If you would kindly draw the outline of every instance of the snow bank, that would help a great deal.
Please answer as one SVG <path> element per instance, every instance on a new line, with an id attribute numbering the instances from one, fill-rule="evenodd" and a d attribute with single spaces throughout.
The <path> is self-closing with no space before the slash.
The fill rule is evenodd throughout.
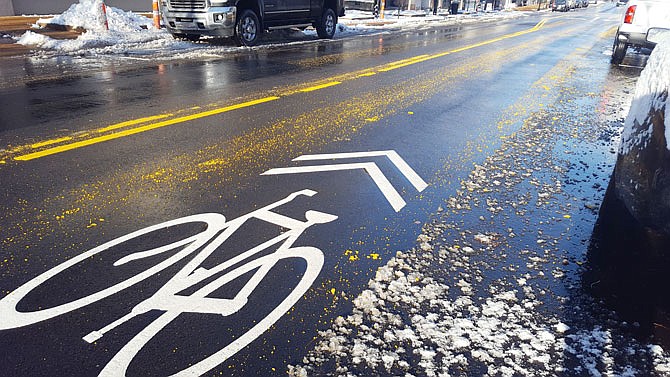
<path id="1" fill-rule="evenodd" d="M 42 19 L 38 20 L 38 24 L 55 24 L 83 28 L 89 31 L 106 31 L 104 24 L 104 17 L 102 9 L 103 0 L 80 0 L 79 3 L 71 5 L 69 9 L 62 14 L 49 19 Z M 117 8 L 106 6 L 106 12 L 107 20 L 110 31 L 128 32 L 154 28 L 152 19 L 131 12 L 127 12 Z"/>
<path id="2" fill-rule="evenodd" d="M 666 34 L 653 51 L 637 82 L 634 98 L 629 112 L 625 122 L 620 154 L 627 154 L 635 146 L 649 141 L 653 129 L 653 125 L 649 118 L 652 109 L 660 110 L 665 108 L 665 114 L 666 126 L 670 115 L 669 97 L 670 87 L 670 35 Z M 665 127 L 666 148 L 670 149 L 667 142 L 670 138 L 670 127 Z"/>
<path id="3" fill-rule="evenodd" d="M 37 24 L 51 24 L 66 25 L 72 27 L 84 28 L 86 31 L 76 39 L 58 40 L 31 31 L 27 32 L 17 40 L 18 44 L 33 46 L 63 54 L 91 55 L 106 54 L 138 54 L 154 52 L 161 49 L 178 50 L 192 46 L 192 44 L 176 41 L 167 32 L 158 30 L 153 26 L 153 20 L 143 16 L 116 8 L 107 6 L 106 11 L 109 30 L 105 29 L 102 8 L 102 0 L 82 0 L 73 5 L 65 12 L 52 18 L 38 20 Z"/>
<path id="4" fill-rule="evenodd" d="M 61 54 L 94 55 L 117 54 L 148 54 L 163 49 L 179 50 L 192 46 L 191 43 L 176 41 L 167 33 L 150 32 L 134 33 L 116 32 L 112 31 L 103 33 L 89 31 L 73 40 L 58 40 L 28 30 L 16 43 L 29 46 L 37 46 L 44 49 L 53 50 Z"/>

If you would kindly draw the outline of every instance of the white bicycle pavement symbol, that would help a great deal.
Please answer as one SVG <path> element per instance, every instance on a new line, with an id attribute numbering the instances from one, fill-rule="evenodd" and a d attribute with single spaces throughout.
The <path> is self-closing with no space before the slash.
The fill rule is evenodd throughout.
<path id="1" fill-rule="evenodd" d="M 293 247 L 294 242 L 310 227 L 335 221 L 339 216 L 313 210 L 304 212 L 305 222 L 273 211 L 299 197 L 311 197 L 317 194 L 315 190 L 304 189 L 290 194 L 283 199 L 231 220 L 218 213 L 205 213 L 183 217 L 147 227 L 109 241 L 56 266 L 32 279 L 0 300 L 0 331 L 27 326 L 65 314 L 95 303 L 143 281 L 187 258 L 192 258 L 155 293 L 132 308 L 130 312 L 101 328 L 82 337 L 88 344 L 98 341 L 110 331 L 122 325 L 133 318 L 155 310 L 164 312 L 144 328 L 119 350 L 100 372 L 99 376 L 114 376 L 125 375 L 132 361 L 151 339 L 183 313 L 197 313 L 229 316 L 241 310 L 247 303 L 250 296 L 276 264 L 283 260 L 296 258 L 305 261 L 306 267 L 299 281 L 283 301 L 249 329 L 220 350 L 175 374 L 179 376 L 198 376 L 212 370 L 260 336 L 294 306 L 313 284 L 319 275 L 324 263 L 324 254 L 319 248 L 308 246 Z M 42 284 L 74 267 L 91 260 L 94 256 L 152 233 L 185 224 L 203 224 L 207 227 L 195 235 L 147 250 L 134 252 L 116 260 L 113 265 L 120 266 L 162 255 L 167 258 L 144 270 L 115 284 L 83 297 L 48 308 L 31 311 L 16 310 L 23 299 Z M 283 233 L 209 268 L 202 267 L 204 261 L 217 251 L 225 252 L 224 242 L 251 219 L 260 220 L 286 229 Z M 313 155 L 302 159 L 358 158 L 384 155 L 389 156 L 402 173 L 421 191 L 427 186 L 424 181 L 393 151 L 351 154 Z M 328 165 L 320 171 L 316 166 L 303 171 L 283 171 L 275 169 L 271 174 L 354 169 L 363 168 L 371 174 L 381 174 L 373 177 L 374 183 L 385 182 L 380 187 L 388 201 L 390 189 L 395 191 L 382 173 L 370 168 L 370 164 L 351 163 L 338 165 Z M 210 297 L 213 292 L 245 274 L 252 275 L 232 299 Z M 405 204 L 393 199 L 392 205 L 397 212 Z M 199 287 L 189 295 L 180 294 L 195 285 Z"/>

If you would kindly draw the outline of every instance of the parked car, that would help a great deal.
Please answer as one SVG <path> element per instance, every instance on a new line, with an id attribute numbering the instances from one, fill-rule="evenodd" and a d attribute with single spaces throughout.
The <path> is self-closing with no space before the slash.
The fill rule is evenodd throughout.
<path id="1" fill-rule="evenodd" d="M 232 37 L 239 46 L 252 46 L 256 44 L 264 31 L 269 31 L 278 29 L 315 27 L 319 38 L 332 38 L 335 34 L 338 17 L 344 16 L 345 9 L 343 0 L 292 0 L 288 1 L 280 0 L 161 0 L 161 8 L 166 28 L 175 38 L 183 38 L 196 41 L 202 35 L 221 37 Z"/>
<path id="2" fill-rule="evenodd" d="M 617 0 L 616 3 L 616 5 L 617 7 L 626 5 L 628 1 L 629 0 Z"/>
<path id="3" fill-rule="evenodd" d="M 620 64 L 623 60 L 628 48 L 632 46 L 640 48 L 653 48 L 658 40 L 659 34 L 670 32 L 670 1 L 666 0 L 630 0 L 622 16 L 614 41 L 611 62 L 613 64 Z"/>
<path id="4" fill-rule="evenodd" d="M 567 0 L 552 0 L 552 11 L 562 11 L 564 12 L 568 10 L 567 5 Z"/>

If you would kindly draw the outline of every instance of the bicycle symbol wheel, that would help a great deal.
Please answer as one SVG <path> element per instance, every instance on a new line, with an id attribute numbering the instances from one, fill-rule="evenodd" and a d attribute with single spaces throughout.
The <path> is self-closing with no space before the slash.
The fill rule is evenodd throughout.
<path id="1" fill-rule="evenodd" d="M 296 247 L 256 259 L 237 268 L 220 277 L 214 284 L 220 286 L 252 271 L 275 265 L 280 261 L 294 258 L 306 261 L 305 272 L 290 293 L 263 318 L 227 345 L 209 356 L 172 375 L 174 376 L 201 376 L 221 364 L 262 335 L 298 302 L 313 284 L 322 269 L 324 259 L 322 251 L 313 247 Z M 143 329 L 122 348 L 103 369 L 99 375 L 107 377 L 118 376 L 125 376 L 131 363 L 139 352 L 160 332 L 180 315 L 183 311 L 172 311 L 168 310 Z M 206 293 L 203 291 L 193 294 L 202 296 Z"/>
<path id="2" fill-rule="evenodd" d="M 209 213 L 184 217 L 150 226 L 112 240 L 85 252 L 39 275 L 21 286 L 0 300 L 0 330 L 10 329 L 29 325 L 49 319 L 81 308 L 96 302 L 130 287 L 169 267 L 199 249 L 213 238 L 225 224 L 225 218 L 222 214 Z M 188 223 L 203 223 L 207 226 L 205 230 L 190 237 L 148 250 L 133 254 L 124 260 L 117 260 L 116 265 L 127 263 L 133 260 L 161 254 L 181 249 L 163 261 L 137 274 L 110 286 L 88 295 L 60 304 L 47 308 L 30 311 L 21 311 L 17 309 L 23 299 L 41 285 L 96 255 L 150 233 Z"/>

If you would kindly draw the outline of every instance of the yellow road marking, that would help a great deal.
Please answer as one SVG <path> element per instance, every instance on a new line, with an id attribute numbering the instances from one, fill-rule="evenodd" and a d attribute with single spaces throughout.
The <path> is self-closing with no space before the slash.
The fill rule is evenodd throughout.
<path id="1" fill-rule="evenodd" d="M 306 88 L 300 90 L 300 92 L 310 92 L 337 85 L 341 84 L 341 82 L 337 81 L 333 81 L 328 83 L 327 83 L 310 87 Z"/>
<path id="2" fill-rule="evenodd" d="M 400 62 L 393 63 L 389 66 L 382 68 L 377 71 L 381 72 L 386 72 L 399 68 L 407 66 L 425 61 L 434 58 L 430 55 L 422 55 L 417 57 L 416 57 L 403 62 L 398 63 Z"/>
<path id="3" fill-rule="evenodd" d="M 507 39 L 516 37 L 537 31 L 544 26 L 547 20 L 542 20 L 532 28 L 518 32 L 505 35 L 478 43 L 466 46 L 460 48 L 431 55 L 423 55 L 421 56 L 398 65 L 391 67 L 379 69 L 378 71 L 383 72 L 390 71 L 390 70 L 414 64 L 455 53 L 461 52 L 497 42 Z"/>
<path id="4" fill-rule="evenodd" d="M 27 161 L 71 150 L 104 142 L 175 124 L 219 114 L 276 100 L 282 98 L 277 96 L 270 96 L 264 98 L 203 112 L 150 124 L 84 140 L 14 157 L 15 161 Z M 379 72 L 386 72 L 450 54 L 460 52 L 537 31 L 544 26 L 547 20 L 542 20 L 532 28 L 452 50 L 432 55 L 420 55 L 387 64 L 375 71 L 364 70 L 364 72 L 354 77 L 355 78 L 374 76 Z M 102 133 L 171 117 L 175 114 L 160 114 L 114 124 L 95 131 L 97 133 Z M 298 90 L 306 93 L 342 84 L 341 80 L 326 83 Z M 33 149 L 72 140 L 71 136 L 50 140 L 30 145 Z M 200 109 L 197 106 L 190 109 Z"/>
<path id="5" fill-rule="evenodd" d="M 600 34 L 599 35 L 600 38 L 604 38 L 614 36 L 616 32 L 617 28 L 617 26 L 614 26 L 612 27 L 606 31 Z"/>
<path id="6" fill-rule="evenodd" d="M 27 154 L 15 157 L 14 159 L 20 161 L 27 161 L 42 157 L 59 153 L 115 139 L 175 124 L 219 114 L 276 100 L 281 97 L 268 97 L 221 108 L 172 119 L 135 128 L 94 138 L 52 148 L 46 149 L 42 151 Z"/>
<path id="7" fill-rule="evenodd" d="M 140 124 L 142 123 L 149 122 L 170 117 L 175 114 L 162 114 L 160 115 L 152 116 L 141 118 L 136 119 L 123 122 L 112 125 L 96 130 L 97 133 L 103 133 L 114 130 Z"/>
<path id="8" fill-rule="evenodd" d="M 368 77 L 373 76 L 377 74 L 376 72 L 364 72 L 366 73 L 362 73 L 357 76 L 358 77 Z"/>
<path id="9" fill-rule="evenodd" d="M 390 63 L 387 64 L 385 68 L 379 69 L 378 71 L 384 72 L 389 71 L 393 69 L 398 68 L 405 66 L 406 66 L 415 62 L 423 61 L 422 59 L 429 57 L 431 55 L 423 54 L 425 55 L 420 55 L 413 57 L 397 61 Z"/>

